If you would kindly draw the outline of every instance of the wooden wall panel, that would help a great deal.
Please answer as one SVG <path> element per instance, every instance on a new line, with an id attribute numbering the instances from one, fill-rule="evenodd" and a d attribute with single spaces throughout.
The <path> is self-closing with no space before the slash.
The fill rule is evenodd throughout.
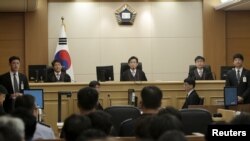
<path id="1" fill-rule="evenodd" d="M 215 11 L 214 6 L 221 2 L 219 1 L 221 0 L 203 0 L 203 53 L 207 63 L 211 65 L 212 69 L 212 71 L 216 73 L 215 74 L 217 79 L 220 79 L 220 67 L 226 64 L 226 60 L 225 39 L 225 32 L 226 34 L 225 27 L 225 12 L 223 11 Z"/>
<path id="2" fill-rule="evenodd" d="M 11 56 L 16 55 L 14 56 L 19 56 L 21 60 L 21 66 L 20 71 L 23 72 L 24 70 L 24 23 L 24 14 L 22 13 L 0 13 L 0 51 L 1 55 L 0 60 L 0 74 L 1 74 L 9 70 L 8 58 Z"/>
<path id="3" fill-rule="evenodd" d="M 26 68 L 28 71 L 28 65 L 37 64 L 48 64 L 48 15 L 47 0 L 38 0 L 38 7 L 36 11 L 34 12 L 25 13 L 25 56 Z"/>
<path id="4" fill-rule="evenodd" d="M 250 69 L 250 25 L 250 11 L 235 11 L 231 12 L 227 12 L 226 15 L 226 26 L 227 32 L 226 36 L 227 44 L 227 57 L 226 62 L 227 60 L 227 65 L 232 65 L 232 58 L 235 53 L 241 53 L 243 54 L 245 59 L 244 64 L 246 68 Z"/>

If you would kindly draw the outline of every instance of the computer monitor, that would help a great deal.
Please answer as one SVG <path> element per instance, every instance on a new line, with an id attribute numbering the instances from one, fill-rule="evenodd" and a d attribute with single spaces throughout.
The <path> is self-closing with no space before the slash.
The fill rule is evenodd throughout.
<path id="1" fill-rule="evenodd" d="M 35 97 L 35 101 L 38 107 L 38 108 L 43 109 L 44 109 L 44 94 L 43 89 L 27 89 L 23 91 L 23 94 L 26 95 L 33 95 L 31 96 Z"/>
<path id="2" fill-rule="evenodd" d="M 45 80 L 47 76 L 46 77 L 47 73 L 46 74 L 47 70 L 47 65 L 30 65 L 28 66 L 29 72 L 29 81 L 34 81 L 36 82 L 43 81 Z"/>
<path id="3" fill-rule="evenodd" d="M 98 66 L 96 67 L 97 79 L 99 81 L 113 81 L 114 79 L 114 77 L 113 66 Z"/>
<path id="4" fill-rule="evenodd" d="M 224 87 L 224 105 L 227 109 L 228 106 L 232 106 L 237 105 L 238 100 L 237 95 L 237 87 Z"/>
<path id="5" fill-rule="evenodd" d="M 221 66 L 221 80 L 226 80 L 227 76 L 227 72 L 230 70 L 234 69 L 234 66 Z"/>

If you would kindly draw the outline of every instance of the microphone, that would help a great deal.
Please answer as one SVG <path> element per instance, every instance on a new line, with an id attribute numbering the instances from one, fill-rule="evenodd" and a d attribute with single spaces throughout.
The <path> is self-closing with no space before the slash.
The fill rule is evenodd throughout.
<path id="1" fill-rule="evenodd" d="M 106 95 L 108 96 L 109 106 L 110 108 L 111 104 L 110 94 Z"/>

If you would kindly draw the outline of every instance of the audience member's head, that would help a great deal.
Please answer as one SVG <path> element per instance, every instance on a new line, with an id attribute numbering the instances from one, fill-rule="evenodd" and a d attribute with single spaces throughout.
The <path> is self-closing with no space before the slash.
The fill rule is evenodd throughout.
<path id="1" fill-rule="evenodd" d="M 157 112 L 161 105 L 162 96 L 162 92 L 158 87 L 154 86 L 147 86 L 143 88 L 141 92 L 141 96 L 142 102 L 141 101 L 142 106 L 142 110 L 144 110 L 144 112 L 149 109 L 154 110 Z"/>
<path id="2" fill-rule="evenodd" d="M 63 135 L 64 133 L 65 139 L 67 141 L 76 141 L 77 138 L 82 132 L 91 128 L 91 121 L 87 116 L 72 114 L 72 115 L 66 118 L 64 122 L 64 124 L 62 129 Z"/>
<path id="3" fill-rule="evenodd" d="M 96 129 L 89 129 L 85 131 L 84 131 L 80 134 L 76 140 L 77 141 L 87 141 L 94 140 L 103 139 L 107 137 L 107 136 L 103 131 Z"/>
<path id="4" fill-rule="evenodd" d="M 176 130 L 181 131 L 183 130 L 183 126 L 180 120 L 178 119 L 174 116 L 170 114 L 163 114 L 165 115 L 158 116 L 158 115 L 153 117 L 152 121 L 150 125 L 150 133 L 152 138 L 156 140 L 165 132 L 171 130 Z"/>
<path id="5" fill-rule="evenodd" d="M 158 115 L 170 114 L 174 116 L 181 121 L 182 121 L 182 117 L 181 112 L 177 109 L 171 106 L 167 106 L 167 107 L 161 109 L 158 113 Z"/>
<path id="6" fill-rule="evenodd" d="M 195 59 L 195 64 L 198 69 L 202 69 L 204 67 L 205 63 L 205 58 L 201 56 L 197 56 Z"/>
<path id="7" fill-rule="evenodd" d="M 15 106 L 13 107 L 18 108 L 23 108 L 27 110 L 31 113 L 36 117 L 37 117 L 37 111 L 38 113 L 37 108 L 35 102 L 35 98 L 31 95 L 25 95 L 17 97 L 15 101 Z"/>
<path id="8" fill-rule="evenodd" d="M 16 56 L 11 56 L 9 59 L 9 65 L 12 72 L 18 72 L 18 71 L 20 67 L 20 58 Z"/>
<path id="9" fill-rule="evenodd" d="M 8 92 L 6 88 L 4 86 L 0 85 L 0 106 L 2 106 L 4 99 L 5 101 L 5 96 Z"/>
<path id="10" fill-rule="evenodd" d="M 146 115 L 148 116 L 142 116 L 137 119 L 136 118 L 135 129 L 135 136 L 140 139 L 147 139 L 151 138 L 150 130 L 150 126 L 152 122 L 152 120 L 154 116 Z"/>
<path id="11" fill-rule="evenodd" d="M 110 131 L 112 126 L 111 115 L 103 111 L 94 111 L 96 112 L 91 112 L 91 113 L 87 115 L 90 119 L 92 123 L 92 128 L 100 130 L 104 132 L 105 134 L 109 135 Z"/>
<path id="12" fill-rule="evenodd" d="M 95 88 L 99 93 L 100 91 L 100 87 L 101 85 L 99 84 L 101 83 L 95 80 L 94 80 L 89 83 L 89 87 Z"/>
<path id="13" fill-rule="evenodd" d="M 232 124 L 245 125 L 250 125 L 250 114 L 248 113 L 240 113 L 242 114 L 235 116 L 237 117 L 234 117 L 230 123 Z"/>
<path id="14" fill-rule="evenodd" d="M 176 130 L 172 130 L 168 131 L 161 135 L 159 139 L 157 140 L 160 141 L 187 141 L 187 138 L 186 138 L 184 133 L 180 131 Z"/>
<path id="15" fill-rule="evenodd" d="M 61 72 L 62 68 L 62 66 L 61 61 L 54 59 L 56 60 L 51 61 L 53 62 L 51 63 L 54 70 L 54 71 L 58 73 Z"/>
<path id="16" fill-rule="evenodd" d="M 19 118 L 12 117 L 8 116 L 4 116 L 0 117 L 0 125 L 2 126 L 1 128 L 9 127 L 13 129 L 6 129 L 8 130 L 12 130 L 14 131 L 9 133 L 13 136 L 13 140 L 14 139 L 16 138 L 17 139 L 12 141 L 14 141 L 19 140 L 19 136 L 22 140 L 25 138 L 25 129 L 23 121 Z M 7 139 L 5 140 L 7 141 L 11 141 L 12 137 L 7 133 L 3 135 L 3 138 Z M 3 132 L 6 132 L 1 130 L 0 132 L 5 133 Z M 9 139 L 11 140 L 8 140 Z"/>
<path id="17" fill-rule="evenodd" d="M 195 88 L 196 83 L 194 79 L 190 78 L 186 78 L 184 81 L 184 87 L 187 92 L 191 91 L 190 90 Z"/>
<path id="18" fill-rule="evenodd" d="M 130 57 L 128 60 L 128 64 L 131 70 L 132 69 L 136 69 L 138 65 L 138 58 L 134 56 Z"/>
<path id="19" fill-rule="evenodd" d="M 14 117 L 20 118 L 24 123 L 25 129 L 25 140 L 27 141 L 32 139 L 36 129 L 36 123 L 37 125 L 36 117 L 26 109 L 22 108 L 18 108 L 16 109 L 10 114 Z"/>
<path id="20" fill-rule="evenodd" d="M 96 89 L 90 87 L 86 87 L 81 89 L 80 89 L 77 94 L 78 103 L 78 107 L 80 110 L 82 114 L 87 114 L 92 111 L 94 111 L 96 104 L 97 106 L 98 98 L 98 91 L 97 93 Z"/>
<path id="21" fill-rule="evenodd" d="M 0 125 L 0 141 L 22 141 L 23 139 L 20 135 L 20 134 L 16 132 L 16 130 L 12 127 L 5 125 Z"/>
<path id="22" fill-rule="evenodd" d="M 241 68 L 243 65 L 244 58 L 242 54 L 237 53 L 237 55 L 236 53 L 233 57 L 233 65 L 237 68 Z"/>

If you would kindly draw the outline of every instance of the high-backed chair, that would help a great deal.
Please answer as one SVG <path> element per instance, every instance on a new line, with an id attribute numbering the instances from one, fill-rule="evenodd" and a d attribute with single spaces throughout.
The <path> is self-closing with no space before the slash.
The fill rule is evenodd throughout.
<path id="1" fill-rule="evenodd" d="M 129 65 L 128 64 L 128 63 L 123 62 L 121 63 L 120 74 L 120 82 L 122 80 L 122 76 L 123 72 L 127 70 L 128 69 L 130 69 Z M 143 63 L 139 62 L 137 68 L 138 69 L 142 70 L 142 64 Z"/>
<path id="2" fill-rule="evenodd" d="M 189 72 L 191 72 L 195 70 L 196 68 L 196 66 L 194 65 L 189 65 Z M 204 67 L 205 68 L 210 72 L 211 72 L 211 66 L 206 64 Z"/>
<path id="3" fill-rule="evenodd" d="M 208 110 L 202 109 L 197 109 L 199 108 L 192 109 L 192 108 L 190 109 L 182 109 L 180 110 L 182 117 L 182 121 L 184 129 L 185 134 L 189 135 L 193 133 L 193 132 L 197 132 L 205 134 L 207 131 L 207 126 L 212 123 L 212 117 Z"/>
<path id="4" fill-rule="evenodd" d="M 221 72 L 220 70 L 221 74 L 220 79 L 222 80 L 226 80 L 227 78 L 227 72 L 230 70 L 234 69 L 234 66 L 221 66 Z"/>
<path id="5" fill-rule="evenodd" d="M 216 79 L 215 72 L 214 74 L 211 70 L 211 66 L 207 64 L 205 64 L 204 68 L 209 72 L 211 73 L 214 79 Z M 193 72 L 197 67 L 194 65 L 189 65 L 189 73 Z"/>
<path id="6" fill-rule="evenodd" d="M 131 118 L 137 118 L 141 115 L 141 111 L 136 107 L 130 106 L 113 106 L 109 107 L 103 110 L 108 113 L 113 117 L 111 118 L 114 128 L 112 132 L 113 135 L 117 135 L 119 132 L 120 124 L 125 120 Z"/>

